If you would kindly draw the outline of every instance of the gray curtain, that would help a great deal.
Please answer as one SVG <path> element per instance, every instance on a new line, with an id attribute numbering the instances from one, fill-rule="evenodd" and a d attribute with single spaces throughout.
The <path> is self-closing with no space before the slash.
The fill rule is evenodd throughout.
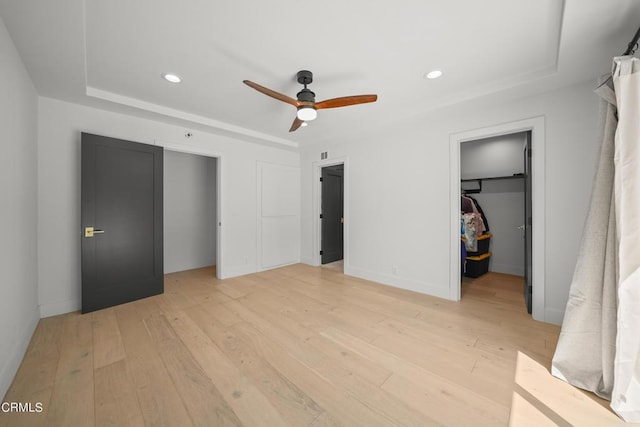
<path id="1" fill-rule="evenodd" d="M 615 58 L 611 84 L 602 85 L 597 91 L 603 101 L 602 116 L 603 143 L 593 192 L 558 345 L 552 361 L 552 374 L 574 385 L 611 400 L 611 408 L 626 421 L 640 422 L 640 60 L 630 56 Z"/>
<path id="2" fill-rule="evenodd" d="M 570 289 L 570 293 L 558 344 L 552 362 L 552 374 L 578 387 L 591 391 L 604 398 L 610 399 L 613 386 L 613 370 L 615 353 L 617 300 L 615 207 L 614 202 L 614 141 L 617 124 L 615 95 L 610 78 L 595 91 L 601 96 L 600 115 L 600 126 L 602 133 L 602 142 L 599 162 L 577 262 Z"/>

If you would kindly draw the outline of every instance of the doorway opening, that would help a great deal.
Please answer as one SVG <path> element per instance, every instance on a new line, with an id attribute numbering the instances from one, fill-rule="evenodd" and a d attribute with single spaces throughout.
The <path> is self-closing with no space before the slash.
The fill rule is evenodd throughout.
<path id="1" fill-rule="evenodd" d="M 313 164 L 313 244 L 312 260 L 314 265 L 333 269 L 349 275 L 349 168 L 348 157 L 322 160 Z"/>
<path id="2" fill-rule="evenodd" d="M 338 164 L 336 165 L 326 166 L 321 168 L 320 186 L 321 190 L 321 211 L 320 215 L 321 233 L 321 247 L 320 251 L 321 263 L 324 267 L 330 268 L 344 272 L 344 164 Z"/>
<path id="3" fill-rule="evenodd" d="M 206 273 L 221 278 L 220 257 L 220 240 L 219 225 L 220 199 L 219 195 L 220 181 L 219 158 L 203 154 L 165 149 L 164 174 L 164 274 L 197 269 L 206 269 Z"/>
<path id="4" fill-rule="evenodd" d="M 544 117 L 533 118 L 450 135 L 450 183 L 451 197 L 450 216 L 451 220 L 450 273 L 449 291 L 451 300 L 461 300 L 461 281 L 463 274 L 461 266 L 461 193 L 463 189 L 474 185 L 473 181 L 462 182 L 462 179 L 470 179 L 461 174 L 461 152 L 463 143 L 514 134 L 528 135 L 529 148 L 526 155 L 530 156 L 529 168 L 525 173 L 531 177 L 529 191 L 531 203 L 528 204 L 529 216 L 526 221 L 521 217 L 518 226 L 525 225 L 524 230 L 529 232 L 528 241 L 528 254 L 522 256 L 531 260 L 526 265 L 526 274 L 530 283 L 529 297 L 523 284 L 523 305 L 529 302 L 534 320 L 546 321 L 545 302 L 545 266 L 544 251 L 545 233 L 544 164 Z M 507 184 L 493 183 L 489 180 L 482 180 L 481 184 L 475 179 L 475 188 L 482 184 L 484 190 L 490 185 L 516 185 L 513 183 Z M 525 248 L 523 230 L 517 230 L 522 237 L 522 248 Z M 518 156 L 524 162 L 525 151 L 524 147 Z M 519 181 L 523 186 L 524 178 L 515 177 L 512 181 Z M 485 263 L 491 262 L 485 258 L 477 261 Z M 492 237 L 491 247 L 497 240 Z M 493 228 L 492 220 L 489 216 L 490 227 Z"/>
<path id="5" fill-rule="evenodd" d="M 521 284 L 527 311 L 532 312 L 532 289 L 530 277 L 531 263 L 531 213 L 532 209 L 531 186 L 531 131 L 515 133 L 462 142 L 460 148 L 461 214 L 461 251 L 462 297 L 477 286 L 486 287 L 487 281 L 503 282 L 505 291 L 514 292 L 513 287 Z"/>

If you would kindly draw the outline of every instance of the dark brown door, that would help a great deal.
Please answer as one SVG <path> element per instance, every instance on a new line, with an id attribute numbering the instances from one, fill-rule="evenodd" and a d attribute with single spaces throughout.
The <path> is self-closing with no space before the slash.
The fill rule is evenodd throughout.
<path id="1" fill-rule="evenodd" d="M 81 143 L 81 223 L 82 283 L 82 312 L 85 313 L 162 293 L 163 289 L 163 149 L 160 147 L 83 133 Z"/>
<path id="2" fill-rule="evenodd" d="M 326 264 L 343 259 L 343 218 L 344 212 L 343 207 L 344 203 L 343 188 L 344 165 L 337 165 L 322 168 L 321 203 L 321 263 Z"/>

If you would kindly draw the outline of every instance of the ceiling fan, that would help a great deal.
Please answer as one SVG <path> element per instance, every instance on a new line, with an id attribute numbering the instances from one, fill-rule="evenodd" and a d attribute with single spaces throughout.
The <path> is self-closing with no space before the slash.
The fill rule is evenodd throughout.
<path id="1" fill-rule="evenodd" d="M 317 110 L 322 109 L 341 107 L 373 102 L 377 101 L 377 95 L 359 95 L 334 98 L 318 102 L 315 102 L 315 93 L 308 89 L 307 85 L 313 82 L 313 75 L 311 71 L 302 70 L 297 73 L 297 81 L 305 87 L 297 94 L 297 100 L 248 80 L 242 81 L 248 86 L 264 94 L 276 99 L 287 103 L 297 108 L 297 114 L 288 132 L 294 132 L 307 121 L 315 120 L 317 116 Z"/>

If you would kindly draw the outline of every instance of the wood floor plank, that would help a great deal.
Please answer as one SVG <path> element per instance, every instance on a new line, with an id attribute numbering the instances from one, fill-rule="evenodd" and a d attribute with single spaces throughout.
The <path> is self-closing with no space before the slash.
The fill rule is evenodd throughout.
<path id="1" fill-rule="evenodd" d="M 243 321 L 243 319 L 234 312 L 228 308 L 227 304 L 221 303 L 212 303 L 208 302 L 201 304 L 195 307 L 206 310 L 205 311 L 209 314 L 210 318 L 214 320 L 218 323 L 225 326 L 229 326 Z M 192 309 L 187 309 L 186 312 L 188 312 Z"/>
<path id="2" fill-rule="evenodd" d="M 525 391 L 539 405 L 547 412 L 564 421 L 567 425 L 588 427 L 621 425 L 624 423 L 608 409 L 599 405 L 587 396 L 585 392 L 549 375 L 544 367 L 531 358 L 519 352 L 515 381 L 519 388 Z"/>
<path id="3" fill-rule="evenodd" d="M 229 279 L 221 282 L 217 285 L 217 289 L 223 293 L 230 298 L 235 299 L 243 297 L 249 294 L 259 287 L 256 283 L 249 278 L 243 277 L 236 277 L 238 278 Z"/>
<path id="4" fill-rule="evenodd" d="M 65 317 L 60 344 L 60 355 L 56 375 L 55 384 L 47 415 L 47 425 L 93 425 L 95 421 L 95 410 L 93 389 L 94 381 L 92 325 L 90 316 L 84 316 L 77 313 L 71 313 Z"/>
<path id="5" fill-rule="evenodd" d="M 191 304 L 212 303 L 220 303 L 228 301 L 230 298 L 218 289 L 218 285 L 222 282 L 215 277 L 215 268 L 204 268 L 200 269 L 172 273 L 165 276 L 165 292 L 168 290 L 180 294 L 188 300 Z"/>
<path id="6" fill-rule="evenodd" d="M 182 425 L 186 426 L 193 425 L 181 398 L 167 371 L 155 345 L 144 323 L 144 319 L 160 312 L 150 298 L 123 305 L 116 308 L 116 314 L 127 356 L 128 374 L 132 382 L 132 386 L 136 393 L 145 422 L 150 425 Z"/>
<path id="7" fill-rule="evenodd" d="M 65 316 L 61 315 L 40 320 L 12 385 L 4 397 L 4 402 L 30 402 L 34 404 L 42 403 L 42 413 L 0 413 L 0 426 L 37 426 L 46 425 L 47 416 L 50 405 L 50 401 L 55 382 L 60 352 L 60 346 Z"/>
<path id="8" fill-rule="evenodd" d="M 123 358 L 108 365 L 105 365 L 95 370 L 95 412 L 96 425 L 139 426 L 145 426 L 144 419 L 133 384 L 132 380 L 129 376 L 129 370 Z"/>
<path id="9" fill-rule="evenodd" d="M 244 320 L 257 328 L 264 333 L 268 333 L 272 336 L 294 356 L 308 366 L 313 366 L 327 357 L 314 349 L 305 342 L 314 332 L 306 330 L 299 325 L 295 325 L 291 322 L 275 313 L 281 307 L 272 307 L 260 305 L 257 301 L 249 310 L 246 300 L 244 299 L 240 301 L 232 301 L 225 304 Z"/>
<path id="10" fill-rule="evenodd" d="M 126 357 L 117 322 L 115 312 L 113 308 L 107 308 L 109 309 L 99 310 L 88 315 L 92 317 L 93 337 L 93 347 L 94 369 L 98 369 L 124 359 Z"/>
<path id="11" fill-rule="evenodd" d="M 212 381 L 206 374 L 172 329 L 164 314 L 150 316 L 144 319 L 145 325 L 159 351 L 160 356 L 166 368 L 168 374 L 172 380 L 195 426 L 239 426 L 243 424 Z"/>
<path id="12" fill-rule="evenodd" d="M 450 426 L 483 425 L 507 425 L 509 411 L 508 407 L 498 405 L 489 400 L 482 399 L 478 396 L 464 392 L 455 394 L 450 394 L 449 390 L 433 382 L 426 382 L 418 384 L 398 375 L 392 375 L 382 387 L 387 392 L 416 410 L 433 419 L 440 424 Z M 459 410 L 463 404 L 465 410 Z"/>
<path id="13" fill-rule="evenodd" d="M 244 425 L 251 426 L 259 426 L 288 425 L 288 418 L 283 418 L 280 414 L 259 389 L 259 384 L 249 378 L 232 361 L 234 354 L 228 354 L 213 341 L 205 331 L 211 330 L 206 325 L 211 323 L 208 317 L 208 312 L 204 311 L 206 318 L 202 320 L 197 314 L 202 312 L 203 308 L 195 307 L 188 311 L 196 313 L 190 316 L 183 312 L 172 314 L 169 319 L 170 324 L 209 379 L 229 406 Z"/>
<path id="14" fill-rule="evenodd" d="M 464 407 L 467 414 L 467 421 L 474 419 L 494 420 L 504 418 L 508 412 L 508 405 L 497 404 L 494 400 L 481 395 L 468 386 L 467 381 L 459 382 L 452 381 L 443 372 L 434 372 L 418 364 L 409 362 L 399 356 L 336 329 L 330 328 L 322 334 L 340 345 L 388 369 L 394 373 L 382 387 L 397 396 L 401 396 L 418 410 L 424 411 L 435 420 L 446 424 L 453 419 L 449 412 L 457 412 L 456 408 Z"/>
<path id="15" fill-rule="evenodd" d="M 548 417 L 518 393 L 514 393 L 512 401 L 512 409 L 509 420 L 509 427 L 556 427 L 559 425 Z"/>
<path id="16" fill-rule="evenodd" d="M 233 327 L 229 328 L 215 321 L 206 308 L 202 307 L 191 308 L 187 313 L 212 341 L 217 349 L 226 356 L 227 364 L 232 364 L 232 366 L 225 365 L 223 371 L 241 378 L 248 377 L 250 380 L 271 403 L 284 418 L 280 423 L 295 426 L 309 424 L 322 413 L 322 409 L 295 385 L 277 371 L 258 354 L 257 350 L 251 343 L 244 340 L 235 332 Z M 265 415 L 265 411 L 256 411 L 260 418 L 249 425 L 257 425 L 260 420 L 269 420 Z M 221 368 L 214 365 L 213 370 L 217 372 Z M 224 384 L 221 379 L 215 383 Z M 251 412 L 251 406 L 247 409 Z M 252 412 L 256 412 L 254 407 Z M 245 396 L 246 392 L 241 393 Z"/>
<path id="17" fill-rule="evenodd" d="M 259 330 L 248 323 L 244 322 L 234 325 L 233 329 L 256 348 L 268 363 L 276 369 L 291 382 L 296 384 L 299 388 L 316 402 L 338 423 L 345 426 L 390 426 L 389 420 L 381 417 L 364 404 L 356 399 L 347 391 L 334 384 L 314 371 L 279 345 L 277 337 Z"/>

